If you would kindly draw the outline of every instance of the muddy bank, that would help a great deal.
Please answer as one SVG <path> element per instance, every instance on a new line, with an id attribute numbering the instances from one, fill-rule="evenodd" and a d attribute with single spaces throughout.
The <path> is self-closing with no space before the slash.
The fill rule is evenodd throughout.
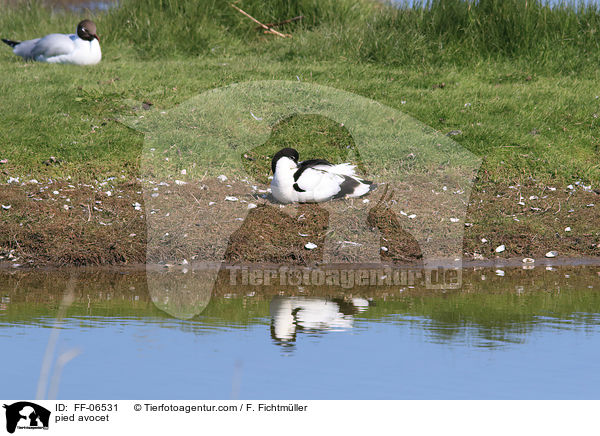
<path id="1" fill-rule="evenodd" d="M 312 265 L 322 262 L 324 239 L 332 231 L 328 227 L 330 210 L 319 205 L 281 206 L 271 203 L 266 186 L 251 186 L 244 180 L 204 179 L 200 184 L 182 186 L 169 182 L 146 193 L 168 199 L 169 211 L 157 209 L 146 210 L 141 181 L 111 178 L 87 184 L 61 181 L 13 180 L 0 186 L 0 262 L 17 268 L 55 266 L 132 265 L 151 263 L 215 259 L 230 264 L 263 262 L 275 264 Z M 531 181 L 527 184 L 500 185 L 481 182 L 473 192 L 464 224 L 463 259 L 481 262 L 485 264 L 528 257 L 542 260 L 549 251 L 558 252 L 554 262 L 564 258 L 592 258 L 600 256 L 600 195 L 588 188 L 577 185 L 565 187 L 542 186 Z M 401 265 L 422 266 L 423 257 L 419 244 L 403 227 L 403 218 L 377 203 L 383 193 L 375 191 L 367 199 L 371 203 L 360 203 L 365 212 L 366 226 L 378 230 L 381 237 L 380 262 Z M 339 236 L 338 254 L 346 263 L 361 258 L 360 227 L 351 212 L 338 225 L 347 229 L 346 234 Z M 193 229 L 200 214 L 213 225 L 208 227 L 221 231 L 230 224 L 236 229 L 225 238 L 208 237 L 204 231 L 186 232 L 185 225 Z M 186 223 L 179 229 L 160 228 L 161 220 L 152 221 L 156 227 L 149 231 L 147 215 L 168 217 L 172 212 L 181 214 Z M 224 216 L 220 204 L 233 202 L 247 215 Z M 182 189 L 195 201 L 179 204 L 173 203 L 168 194 Z M 334 207 L 350 209 L 358 205 L 341 200 Z M 224 253 L 222 258 L 213 259 L 217 248 Z M 307 242 L 317 245 L 314 249 L 306 249 Z M 443 253 L 442 234 L 440 246 Z"/>

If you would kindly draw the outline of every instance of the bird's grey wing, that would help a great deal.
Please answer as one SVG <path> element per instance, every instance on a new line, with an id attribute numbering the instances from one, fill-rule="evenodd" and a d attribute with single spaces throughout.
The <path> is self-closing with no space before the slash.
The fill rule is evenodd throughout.
<path id="1" fill-rule="evenodd" d="M 33 57 L 32 53 L 36 44 L 41 39 L 39 38 L 34 39 L 21 42 L 14 47 L 13 53 L 26 59 L 29 59 Z"/>
<path id="2" fill-rule="evenodd" d="M 42 56 L 46 58 L 68 54 L 72 52 L 75 48 L 75 44 L 70 35 L 60 34 L 51 34 L 45 36 L 37 41 L 32 51 L 32 57 L 35 58 Z"/>

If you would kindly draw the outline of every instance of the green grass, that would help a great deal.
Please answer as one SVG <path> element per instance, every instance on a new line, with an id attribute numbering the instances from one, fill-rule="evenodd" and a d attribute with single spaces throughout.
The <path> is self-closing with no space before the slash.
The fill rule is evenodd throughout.
<path id="1" fill-rule="evenodd" d="M 243 153 L 241 157 L 245 170 L 253 179 L 264 183 L 268 183 L 267 175 L 271 173 L 271 162 L 267 157 L 272 156 L 283 147 L 297 148 L 302 154 L 300 159 L 309 159 L 327 155 L 330 160 L 336 162 L 346 162 L 350 159 L 348 150 L 352 149 L 358 151 L 352 137 L 344 127 L 330 119 L 319 115 L 295 115 L 283 120 L 273 127 L 273 133 L 265 143 L 248 153 Z"/>
<path id="2" fill-rule="evenodd" d="M 226 64 L 212 59 L 177 60 L 111 60 L 108 47 L 105 61 L 93 68 L 24 63 L 4 51 L 0 56 L 1 75 L 12 79 L 0 81 L 0 111 L 3 115 L 0 124 L 1 158 L 9 159 L 10 175 L 53 176 L 71 176 L 85 179 L 122 173 L 135 174 L 143 143 L 142 135 L 119 122 L 117 118 L 134 114 L 130 100 L 152 102 L 152 109 L 172 108 L 203 91 L 237 82 L 262 79 L 292 80 L 299 76 L 302 80 L 330 86 L 363 95 L 397 109 L 444 133 L 460 129 L 463 133 L 452 138 L 485 160 L 482 169 L 493 180 L 516 180 L 530 176 L 543 180 L 563 182 L 580 179 L 596 183 L 600 180 L 598 161 L 598 118 L 600 100 L 596 98 L 599 75 L 595 72 L 574 76 L 541 75 L 532 73 L 532 80 L 505 80 L 522 72 L 525 65 L 507 61 L 483 62 L 471 68 L 451 66 L 440 68 L 397 68 L 368 64 L 265 62 L 257 56 L 229 59 Z M 288 137 L 282 144 L 313 142 L 314 135 L 307 132 L 320 130 L 319 121 L 309 128 L 306 121 L 286 130 Z M 64 161 L 63 165 L 47 167 L 41 163 L 52 155 Z M 444 89 L 432 87 L 445 82 Z"/>
<path id="3" fill-rule="evenodd" d="M 283 28 L 294 37 L 283 39 L 256 31 L 254 24 L 221 1 L 154 0 L 126 2 L 119 8 L 95 17 L 102 40 L 104 58 L 100 65 L 88 68 L 23 62 L 3 46 L 0 55 L 0 158 L 10 162 L 0 168 L 9 176 L 67 177 L 85 180 L 119 174 L 137 175 L 144 137 L 117 120 L 137 113 L 131 102 L 152 102 L 152 110 L 171 109 L 204 91 L 249 80 L 300 80 L 353 92 L 395 108 L 444 133 L 461 130 L 453 139 L 485 160 L 479 174 L 493 181 L 517 181 L 531 177 L 546 182 L 565 183 L 579 179 L 596 184 L 600 182 L 598 125 L 599 37 L 600 12 L 592 7 L 565 5 L 552 9 L 531 1 L 433 1 L 410 10 L 348 0 L 242 1 L 238 5 L 266 23 L 304 14 L 304 21 Z M 0 37 L 29 38 L 53 31 L 70 31 L 80 18 L 67 13 L 47 11 L 34 2 L 3 9 L 0 13 Z M 276 132 L 267 148 L 293 144 L 317 155 L 329 146 L 328 158 L 340 160 L 339 148 L 352 139 L 343 132 L 336 132 L 329 120 L 303 118 Z M 47 166 L 42 163 L 52 155 L 64 161 L 60 166 Z M 324 129 L 328 131 L 320 146 L 316 134 Z"/>
<path id="4" fill-rule="evenodd" d="M 125 0 L 120 7 L 96 18 L 106 44 L 131 49 L 141 58 L 150 58 L 211 56 L 216 57 L 255 54 L 268 57 L 273 60 L 346 60 L 391 65 L 451 63 L 465 65 L 483 58 L 518 56 L 533 61 L 543 70 L 549 67 L 560 71 L 585 69 L 598 59 L 600 15 L 596 6 L 567 1 L 552 8 L 537 0 L 433 0 L 418 2 L 411 8 L 388 6 L 382 3 L 362 0 L 239 0 L 237 5 L 264 22 L 273 22 L 300 15 L 305 19 L 282 28 L 295 36 L 292 41 L 271 37 L 255 30 L 256 25 L 229 6 L 229 2 L 220 0 Z M 35 3 L 25 1 L 20 8 L 4 10 L 0 18 L 0 28 L 22 38 L 30 37 L 31 23 L 36 23 L 36 30 L 42 33 L 52 31 L 59 26 L 68 31 L 75 26 L 68 14 L 47 14 Z"/>

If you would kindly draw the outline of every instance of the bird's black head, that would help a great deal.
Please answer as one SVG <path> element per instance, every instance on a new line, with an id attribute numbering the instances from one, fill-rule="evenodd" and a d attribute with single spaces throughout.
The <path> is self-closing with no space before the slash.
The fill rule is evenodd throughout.
<path id="1" fill-rule="evenodd" d="M 287 157 L 293 160 L 293 161 L 297 163 L 299 158 L 299 154 L 298 154 L 297 150 L 296 150 L 292 148 L 283 148 L 274 155 L 271 166 L 272 168 L 272 172 L 275 173 L 275 171 L 276 165 L 278 160 L 283 157 Z"/>
<path id="2" fill-rule="evenodd" d="M 82 39 L 87 41 L 91 41 L 94 39 L 100 40 L 96 33 L 96 26 L 94 22 L 87 19 L 80 22 L 77 27 L 77 33 L 78 37 Z"/>

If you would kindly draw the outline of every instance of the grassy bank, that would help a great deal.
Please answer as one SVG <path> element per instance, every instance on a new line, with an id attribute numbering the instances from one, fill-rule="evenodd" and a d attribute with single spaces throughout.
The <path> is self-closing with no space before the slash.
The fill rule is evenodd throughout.
<path id="1" fill-rule="evenodd" d="M 161 60 L 111 59 L 110 49 L 105 49 L 107 59 L 93 68 L 23 63 L 6 50 L 0 53 L 3 80 L 0 84 L 0 99 L 2 158 L 10 161 L 1 168 L 11 176 L 69 176 L 87 179 L 114 175 L 124 171 L 130 176 L 136 173 L 136 164 L 142 145 L 142 136 L 126 127 L 116 118 L 135 114 L 127 100 L 151 103 L 154 109 L 168 109 L 206 90 L 242 81 L 271 79 L 284 80 L 302 80 L 334 87 L 365 96 L 397 109 L 442 132 L 461 131 L 453 139 L 472 152 L 485 158 L 483 173 L 493 180 L 517 180 L 529 177 L 566 184 L 579 180 L 596 184 L 600 179 L 598 160 L 598 115 L 600 111 L 597 85 L 600 75 L 596 71 L 575 76 L 543 75 L 529 71 L 523 62 L 482 62 L 471 67 L 388 67 L 379 65 L 326 62 L 301 63 L 291 62 L 267 62 L 254 55 L 220 60 L 196 58 L 188 60 L 171 59 Z M 63 161 L 61 165 L 43 165 L 51 155 Z"/>
<path id="2" fill-rule="evenodd" d="M 123 116 L 140 114 L 131 102 L 144 102 L 152 110 L 170 109 L 203 91 L 249 80 L 300 80 L 353 92 L 397 109 L 443 133 L 455 132 L 454 140 L 483 159 L 468 220 L 473 222 L 464 250 L 470 255 L 494 256 L 493 247 L 511 240 L 502 256 L 541 255 L 552 248 L 569 255 L 598 255 L 597 208 L 586 206 L 597 201 L 593 192 L 581 190 L 576 182 L 598 188 L 600 173 L 598 128 L 600 40 L 600 12 L 593 7 L 561 6 L 552 8 L 526 1 L 432 2 L 408 10 L 369 2 L 335 1 L 243 1 L 237 5 L 266 23 L 301 15 L 306 18 L 281 29 L 293 38 L 280 38 L 257 31 L 254 24 L 224 2 L 180 0 L 126 1 L 122 6 L 94 17 L 102 38 L 103 62 L 90 68 L 22 62 L 6 46 L 0 47 L 0 160 L 1 203 L 14 206 L 0 213 L 0 251 L 5 255 L 13 249 L 22 259 L 63 264 L 118 263 L 144 261 L 144 240 L 128 236 L 144 234 L 142 218 L 131 210 L 131 203 L 142 200 L 136 181 L 143 136 L 116 120 Z M 29 3 L 0 11 L 0 36 L 18 39 L 30 38 L 54 31 L 71 31 L 80 17 L 64 12 L 50 12 L 36 4 Z M 296 142 L 299 149 L 310 147 L 324 130 L 333 146 L 347 140 L 324 120 L 315 119 L 288 125 L 282 143 Z M 53 188 L 40 195 L 39 185 L 6 186 L 9 176 L 36 180 L 48 187 L 48 179 L 61 179 L 60 196 L 51 195 Z M 73 209 L 62 210 L 67 198 L 75 203 L 74 194 L 62 194 L 70 182 L 93 185 Z M 106 190 L 123 190 L 123 206 L 114 197 L 101 212 L 93 212 L 94 201 L 107 201 Z M 544 204 L 519 205 L 519 197 L 548 195 Z M 563 231 L 568 225 L 574 229 L 569 235 Z M 114 176 L 107 187 L 99 185 Z"/>
<path id="3" fill-rule="evenodd" d="M 484 172 L 494 179 L 527 177 L 599 182 L 597 117 L 600 112 L 597 65 L 600 61 L 600 12 L 594 6 L 544 6 L 534 1 L 432 1 L 406 9 L 363 1 L 245 1 L 239 5 L 266 23 L 300 15 L 306 18 L 280 29 L 294 36 L 286 39 L 256 31 L 255 25 L 224 2 L 181 0 L 125 1 L 120 7 L 94 17 L 101 35 L 104 58 L 100 65 L 90 68 L 24 63 L 5 47 L 0 52 L 0 99 L 2 156 L 16 173 L 35 172 L 59 175 L 103 176 L 123 169 L 133 176 L 141 138 L 113 120 L 133 113 L 127 100 L 152 102 L 153 108 L 170 108 L 203 91 L 237 82 L 268 79 L 295 80 L 323 84 L 362 95 L 403 111 L 441 132 L 461 130 L 455 140 L 475 154 L 485 157 Z M 54 31 L 69 32 L 80 17 L 61 11 L 50 12 L 36 3 L 27 2 L 0 11 L 0 35 L 22 40 Z M 41 164 L 52 155 L 65 162 L 60 168 L 48 168 Z"/>
<path id="4" fill-rule="evenodd" d="M 445 0 L 415 1 L 411 7 L 388 5 L 382 2 L 342 0 L 244 0 L 236 4 L 266 24 L 298 16 L 305 18 L 282 27 L 282 32 L 294 34 L 292 41 L 272 37 L 256 31 L 256 24 L 241 15 L 225 1 L 211 0 L 124 0 L 119 7 L 95 17 L 103 32 L 105 45 L 122 49 L 131 48 L 140 59 L 172 57 L 246 55 L 253 53 L 277 62 L 291 60 L 369 62 L 394 66 L 444 64 L 471 65 L 474 61 L 516 56 L 531 61 L 542 71 L 580 71 L 588 68 L 598 60 L 600 14 L 597 6 L 574 2 L 565 2 L 550 6 L 534 0 Z M 23 1 L 15 8 L 5 9 L 0 17 L 0 28 L 22 38 L 29 37 L 32 29 L 41 34 L 53 31 L 59 26 L 70 29 L 74 26 L 72 14 L 57 12 L 50 15 L 35 2 Z"/>

